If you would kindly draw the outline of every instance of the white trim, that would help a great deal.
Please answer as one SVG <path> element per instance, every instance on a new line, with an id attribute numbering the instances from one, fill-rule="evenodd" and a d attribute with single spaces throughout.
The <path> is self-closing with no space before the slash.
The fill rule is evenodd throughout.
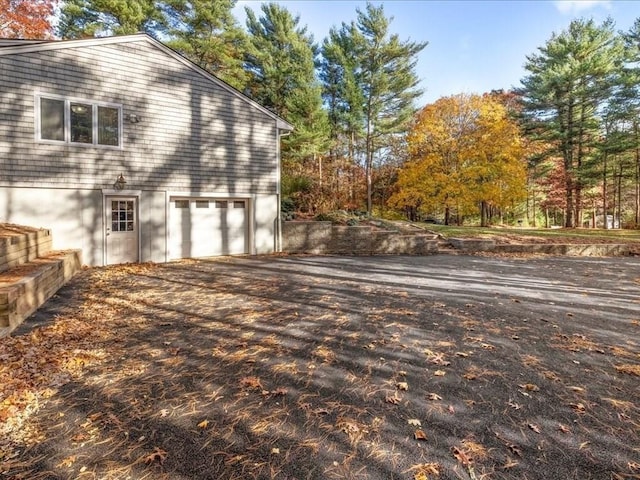
<path id="1" fill-rule="evenodd" d="M 271 118 L 276 121 L 276 128 L 282 130 L 291 131 L 295 128 L 283 119 L 266 108 L 208 72 L 157 40 L 145 33 L 139 34 L 85 39 L 56 41 L 44 43 L 6 47 L 0 48 L 0 56 L 72 48 L 135 42 L 147 42 L 151 44 L 187 67 L 211 81 L 228 92 L 264 113 Z"/>
<path id="2" fill-rule="evenodd" d="M 118 103 L 98 101 L 83 98 L 66 96 L 38 91 L 34 93 L 34 133 L 36 142 L 46 144 L 65 145 L 85 147 L 93 147 L 101 149 L 119 150 L 123 150 L 123 105 Z M 42 138 L 41 123 L 41 99 L 48 99 L 62 101 L 64 102 L 63 118 L 64 138 L 62 141 Z M 71 103 L 80 103 L 92 106 L 92 143 L 71 142 L 71 117 L 70 113 Z M 118 110 L 118 145 L 108 145 L 98 143 L 98 107 L 114 108 Z"/>

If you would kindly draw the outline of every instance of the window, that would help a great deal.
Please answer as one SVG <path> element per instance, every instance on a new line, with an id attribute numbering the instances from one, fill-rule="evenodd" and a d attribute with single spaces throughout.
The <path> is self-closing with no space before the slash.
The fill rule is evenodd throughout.
<path id="1" fill-rule="evenodd" d="M 209 201 L 207 200 L 196 200 L 196 208 L 209 208 Z"/>
<path id="2" fill-rule="evenodd" d="M 36 126 L 36 134 L 37 140 L 114 147 L 121 147 L 122 106 L 53 96 L 36 96 L 36 110 L 39 114 Z"/>
<path id="3" fill-rule="evenodd" d="M 189 200 L 175 200 L 175 208 L 182 209 L 188 209 L 189 207 Z"/>
<path id="4" fill-rule="evenodd" d="M 115 232 L 134 231 L 134 201 L 117 201 L 113 200 L 111 208 L 112 216 L 111 220 L 112 222 L 112 231 Z"/>
<path id="5" fill-rule="evenodd" d="M 227 201 L 215 201 L 215 208 L 227 208 Z"/>
<path id="6" fill-rule="evenodd" d="M 243 201 L 235 201 L 233 202 L 234 208 L 238 208 L 243 209 L 245 208 L 245 202 Z"/>

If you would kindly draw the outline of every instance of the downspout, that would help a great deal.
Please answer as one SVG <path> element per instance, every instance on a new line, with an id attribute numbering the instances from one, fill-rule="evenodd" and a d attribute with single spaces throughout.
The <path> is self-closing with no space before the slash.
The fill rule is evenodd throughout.
<path id="1" fill-rule="evenodd" d="M 278 171 L 277 194 L 276 193 L 277 201 L 277 214 L 275 227 L 276 231 L 276 239 L 275 252 L 282 252 L 282 229 L 281 206 L 281 198 L 282 194 L 281 190 L 282 174 L 281 144 L 281 138 L 287 136 L 292 132 L 277 129 L 277 153 Z"/>

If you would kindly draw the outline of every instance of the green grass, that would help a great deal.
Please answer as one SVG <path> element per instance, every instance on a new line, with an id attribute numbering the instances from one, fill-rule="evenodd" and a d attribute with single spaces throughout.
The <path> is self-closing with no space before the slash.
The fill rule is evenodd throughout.
<path id="1" fill-rule="evenodd" d="M 614 240 L 622 242 L 640 242 L 640 230 L 623 230 L 617 229 L 613 230 L 595 229 L 574 229 L 566 228 L 548 229 L 540 228 L 536 229 L 528 228 L 520 228 L 461 226 L 451 226 L 428 224 L 426 228 L 442 235 L 447 238 L 457 237 L 493 236 L 512 235 L 554 238 L 593 239 L 597 238 L 601 239 Z"/>

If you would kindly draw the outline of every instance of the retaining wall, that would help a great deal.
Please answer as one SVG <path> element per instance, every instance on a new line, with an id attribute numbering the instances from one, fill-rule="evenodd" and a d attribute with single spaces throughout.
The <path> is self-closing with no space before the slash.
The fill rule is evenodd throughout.
<path id="1" fill-rule="evenodd" d="M 319 222 L 315 221 L 305 222 L 293 221 L 295 222 L 283 222 L 283 251 L 291 253 L 335 254 L 356 255 L 390 254 L 421 255 L 437 252 L 437 241 L 435 235 L 406 235 L 393 231 L 378 230 L 368 226 L 336 226 L 329 222 Z"/>

